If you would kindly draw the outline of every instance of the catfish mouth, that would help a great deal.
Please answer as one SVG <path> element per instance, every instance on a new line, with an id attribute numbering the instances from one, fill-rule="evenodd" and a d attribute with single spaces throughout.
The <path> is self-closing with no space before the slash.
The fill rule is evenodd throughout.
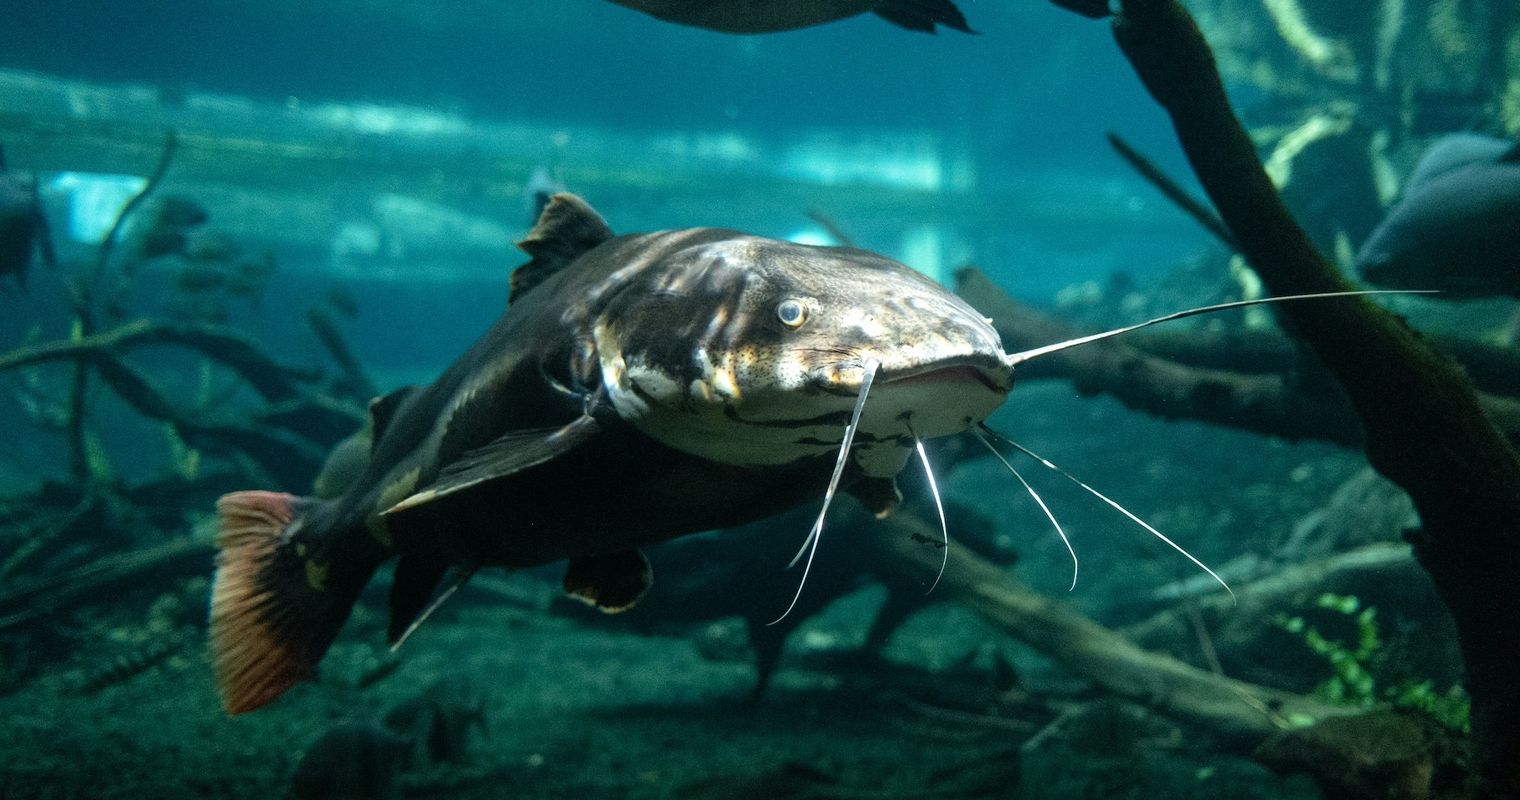
<path id="1" fill-rule="evenodd" d="M 1001 359 L 984 356 L 971 356 L 961 358 L 942 360 L 904 369 L 884 369 L 876 381 L 883 386 L 979 384 L 996 394 L 1005 394 L 1010 391 L 1012 383 L 1012 372 Z"/>

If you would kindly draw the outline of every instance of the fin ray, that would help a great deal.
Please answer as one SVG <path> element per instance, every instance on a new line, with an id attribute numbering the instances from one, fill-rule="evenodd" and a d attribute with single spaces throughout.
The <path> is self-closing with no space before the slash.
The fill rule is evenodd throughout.
<path id="1" fill-rule="evenodd" d="M 469 451 L 444 469 L 429 487 L 410 496 L 383 512 L 388 515 L 398 513 L 471 488 L 488 481 L 506 477 L 565 455 L 593 438 L 600 430 L 600 426 L 592 416 L 584 415 L 560 428 L 509 432 L 482 447 Z"/>
<path id="2" fill-rule="evenodd" d="M 535 225 L 517 246 L 533 258 L 510 275 L 509 305 L 535 286 L 551 276 L 586 252 L 612 238 L 614 234 L 603 218 L 582 199 L 571 193 L 557 193 L 551 197 Z"/>
<path id="3" fill-rule="evenodd" d="M 326 565 L 301 556 L 315 551 L 332 531 L 305 526 L 309 514 L 323 504 L 283 493 L 250 491 L 224 495 L 218 502 L 217 566 L 210 609 L 210 647 L 216 680 L 226 712 L 234 715 L 267 705 L 312 671 L 348 616 L 357 590 L 350 579 L 341 586 L 331 585 Z M 348 564 L 349 578 L 355 577 L 355 565 Z"/>

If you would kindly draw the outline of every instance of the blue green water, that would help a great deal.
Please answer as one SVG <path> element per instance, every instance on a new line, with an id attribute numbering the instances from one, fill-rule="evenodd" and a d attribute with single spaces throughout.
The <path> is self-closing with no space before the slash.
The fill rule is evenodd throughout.
<path id="1" fill-rule="evenodd" d="M 956 270 L 973 264 L 1011 296 L 1085 331 L 1256 291 L 1248 271 L 1113 153 L 1104 134 L 1115 132 L 1196 193 L 1168 121 L 1120 55 L 1108 26 L 1033 0 L 956 0 L 975 32 L 908 33 L 870 14 L 786 33 L 736 36 L 663 22 L 601 0 L 327 0 L 316 2 L 19 2 L 5 10 L 0 46 L 0 138 L 9 168 L 32 183 L 60 263 L 30 262 L 25 289 L 0 274 L 0 352 L 67 343 L 129 324 L 200 325 L 243 338 L 302 388 L 295 400 L 262 395 L 222 356 L 165 344 L 101 351 L 138 372 L 180 416 L 176 421 L 131 402 L 129 382 L 98 366 L 75 404 L 75 360 L 53 358 L 0 373 L 0 797 L 788 797 L 1321 797 L 1308 774 L 1275 774 L 1245 746 L 1153 699 L 1112 693 L 1063 662 L 1051 642 L 1017 640 L 963 597 L 920 593 L 928 578 L 879 566 L 842 532 L 816 606 L 791 633 L 764 696 L 750 698 L 761 636 L 740 619 L 785 608 L 798 574 L 778 568 L 807 534 L 806 518 L 736 535 L 717 558 L 672 541 L 653 553 L 663 611 L 587 620 L 561 604 L 558 568 L 487 572 L 394 655 L 385 646 L 386 573 L 365 594 L 318 673 L 267 709 L 231 719 L 220 708 L 204 643 L 216 496 L 251 487 L 308 494 L 323 454 L 364 421 L 369 396 L 431 380 L 500 315 L 541 185 L 581 193 L 619 233 L 711 225 L 811 243 L 838 244 L 837 233 L 954 286 Z M 1069 552 L 1025 490 L 989 458 L 948 470 L 941 489 L 970 529 L 949 534 L 1026 588 L 1207 672 L 1323 698 L 1332 668 L 1286 621 L 1297 616 L 1351 641 L 1355 618 L 1314 603 L 1321 594 L 1358 594 L 1379 612 L 1375 700 L 1427 679 L 1439 694 L 1460 681 L 1460 664 L 1444 613 L 1430 591 L 1358 576 L 1231 608 L 1193 565 L 1100 502 L 1033 464 L 1027 473 L 1082 559 L 1074 591 Z M 991 422 L 1106 492 L 1228 578 L 1242 596 L 1301 565 L 1356 550 L 1420 581 L 1399 535 L 1417 521 L 1400 491 L 1373 475 L 1356 449 L 1143 414 L 1058 370 L 1021 383 Z M 1403 52 L 1446 53 L 1445 71 L 1390 57 L 1374 23 L 1319 9 L 1309 20 L 1359 59 L 1356 77 L 1317 74 L 1257 3 L 1190 3 L 1221 50 L 1228 88 L 1263 150 L 1297 170 L 1284 191 L 1321 246 L 1344 259 L 1380 215 L 1427 140 L 1453 126 L 1514 135 L 1502 101 L 1520 80 L 1408 21 Z M 225 253 L 142 257 L 156 203 L 173 196 L 196 202 Z M 1502 340 L 1513 302 L 1491 299 L 1461 306 L 1401 304 L 1417 323 Z M 164 130 L 178 137 L 167 171 L 99 264 L 102 237 L 162 156 Z M 858 653 L 881 606 L 910 595 L 911 615 L 875 653 Z M 1181 330 L 1275 336 L 1265 315 L 1222 317 Z M 307 317 L 312 308 L 332 323 L 363 373 L 349 376 Z M 1291 145 L 1317 112 L 1331 120 L 1330 145 Z M 1520 35 L 1483 22 L 1450 35 L 1488 42 Z M 195 435 L 195 423 L 246 426 L 250 436 Z M 909 494 L 909 509 L 939 527 L 927 496 Z M 130 572 L 144 552 L 164 561 Z M 309 789 L 303 768 L 332 784 Z"/>

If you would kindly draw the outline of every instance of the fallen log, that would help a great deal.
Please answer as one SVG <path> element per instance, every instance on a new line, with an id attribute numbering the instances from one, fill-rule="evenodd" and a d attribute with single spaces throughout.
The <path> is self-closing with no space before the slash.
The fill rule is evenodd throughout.
<path id="1" fill-rule="evenodd" d="M 1294 440 L 1321 440 L 1349 447 L 1361 447 L 1363 436 L 1356 409 L 1343 393 L 1320 381 L 1299 381 L 1293 373 L 1241 372 L 1186 364 L 1157 356 L 1117 337 L 1057 352 L 1019 366 L 1019 379 L 1059 378 L 1072 381 L 1079 394 L 1109 394 L 1130 408 L 1166 419 L 1192 419 Z M 957 271 L 957 293 L 992 320 L 1009 351 L 1033 348 L 1084 334 L 1066 323 L 1018 303 L 977 269 L 967 268 Z M 1520 400 L 1478 393 L 1477 402 L 1487 416 L 1511 441 L 1520 441 Z"/>
<path id="2" fill-rule="evenodd" d="M 208 539 L 185 538 L 162 545 L 133 552 L 108 555 L 66 573 L 44 579 L 36 579 L 0 593 L 0 632 L 40 618 L 93 603 L 111 603 L 115 598 L 115 592 L 125 586 L 137 586 L 152 582 L 163 585 L 165 580 L 210 573 L 214 547 Z"/>
<path id="3" fill-rule="evenodd" d="M 1203 670 L 1161 653 L 1144 650 L 1128 638 L 1080 614 L 1058 600 L 1029 589 L 1006 571 L 964 549 L 952 547 L 936 592 L 963 604 L 997 629 L 1028 644 L 1083 679 L 1108 692 L 1210 730 L 1229 748 L 1247 753 L 1275 732 L 1356 711 L 1296 694 L 1236 680 Z M 939 538 L 939 527 L 904 510 L 885 520 L 882 535 L 867 538 L 878 569 L 904 571 L 916 576 L 932 574 L 940 568 L 942 552 L 920 542 Z"/>

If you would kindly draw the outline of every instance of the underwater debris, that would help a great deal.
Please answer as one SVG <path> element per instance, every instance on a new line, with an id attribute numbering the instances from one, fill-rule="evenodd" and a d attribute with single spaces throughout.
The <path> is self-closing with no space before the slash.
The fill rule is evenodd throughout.
<path id="1" fill-rule="evenodd" d="M 195 575 L 212 551 L 211 542 L 197 539 L 184 539 L 162 545 L 149 547 L 131 553 L 117 553 L 100 558 L 63 575 L 9 582 L 0 599 L 0 631 L 46 616 L 90 604 L 107 604 L 120 598 L 115 592 L 123 585 L 140 585 L 144 582 Z"/>
<path id="2" fill-rule="evenodd" d="M 329 312 L 319 307 L 307 308 L 306 319 L 309 327 L 323 347 L 341 369 L 339 389 L 344 395 L 366 402 L 380 393 L 366 373 L 341 330 L 337 322 Z"/>
<path id="3" fill-rule="evenodd" d="M 411 767 L 414 747 L 413 739 L 400 735 L 372 722 L 354 719 L 336 723 L 325 730 L 306 748 L 291 775 L 290 794 L 293 800 L 398 800 L 403 796 L 398 780 L 399 773 Z"/>
<path id="4" fill-rule="evenodd" d="M 172 656 L 182 651 L 186 644 L 185 640 L 175 637 L 162 637 L 150 641 L 140 647 L 115 656 L 104 663 L 91 668 L 82 675 L 79 682 L 79 691 L 88 694 L 121 684 L 166 661 Z"/>
<path id="5" fill-rule="evenodd" d="M 973 32 L 953 0 L 849 0 L 820 3 L 815 0 L 660 0 L 609 0 L 615 3 L 667 21 L 729 33 L 753 34 L 783 31 L 818 25 L 869 12 L 907 30 L 934 33 L 942 26 L 968 33 Z"/>
<path id="6" fill-rule="evenodd" d="M 1497 295 L 1520 297 L 1520 182 L 1520 143 L 1473 134 L 1454 134 L 1437 140 L 1426 152 L 1405 185 L 1403 197 L 1367 239 L 1357 256 L 1357 268 L 1366 280 L 1383 286 L 1441 289 L 1449 299 Z"/>

